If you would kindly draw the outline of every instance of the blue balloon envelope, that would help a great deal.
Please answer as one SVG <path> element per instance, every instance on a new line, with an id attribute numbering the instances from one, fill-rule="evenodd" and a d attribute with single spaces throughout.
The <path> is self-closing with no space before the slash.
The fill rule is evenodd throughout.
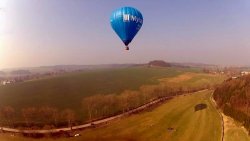
<path id="1" fill-rule="evenodd" d="M 141 13 L 136 9 L 131 7 L 122 7 L 122 8 L 115 10 L 112 14 L 110 20 L 111 25 L 113 29 L 123 42 L 126 46 L 128 46 L 142 26 L 143 22 L 143 17 Z M 127 48 L 128 50 L 128 47 Z"/>

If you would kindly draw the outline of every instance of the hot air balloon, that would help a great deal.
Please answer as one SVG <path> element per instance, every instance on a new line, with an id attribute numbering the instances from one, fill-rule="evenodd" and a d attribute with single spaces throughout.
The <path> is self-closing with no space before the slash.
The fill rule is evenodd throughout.
<path id="1" fill-rule="evenodd" d="M 131 7 L 122 7 L 122 8 L 115 10 L 112 14 L 110 20 L 111 25 L 113 29 L 126 46 L 126 50 L 129 50 L 128 44 L 131 42 L 142 26 L 143 22 L 143 17 L 141 13 L 136 9 Z"/>

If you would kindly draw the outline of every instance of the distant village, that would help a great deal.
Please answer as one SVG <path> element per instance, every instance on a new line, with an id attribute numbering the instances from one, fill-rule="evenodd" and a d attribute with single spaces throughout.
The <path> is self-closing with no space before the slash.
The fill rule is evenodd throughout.
<path id="1" fill-rule="evenodd" d="M 250 70 L 248 69 L 245 70 L 241 68 L 228 68 L 220 69 L 216 68 L 218 69 L 213 69 L 203 68 L 203 72 L 206 73 L 215 74 L 219 74 L 226 75 L 232 79 L 235 79 L 243 76 L 250 75 Z"/>
<path id="2" fill-rule="evenodd" d="M 12 80 L 5 80 L 1 81 L 1 84 L 0 85 L 6 85 L 14 83 L 14 81 Z"/>

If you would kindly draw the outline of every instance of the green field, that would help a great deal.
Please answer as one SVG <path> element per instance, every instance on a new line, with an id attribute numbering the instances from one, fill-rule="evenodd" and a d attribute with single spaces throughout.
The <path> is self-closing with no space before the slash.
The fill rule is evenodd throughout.
<path id="1" fill-rule="evenodd" d="M 97 129 L 88 129 L 80 132 L 82 136 L 73 138 L 63 138 L 55 140 L 57 141 L 105 141 L 103 140 L 112 141 L 146 141 L 160 141 L 164 140 L 175 141 L 221 141 L 221 123 L 220 117 L 218 113 L 210 101 L 211 91 L 205 91 L 203 92 L 195 93 L 191 95 L 181 96 L 177 97 L 154 109 L 138 114 L 129 116 L 119 120 L 114 121 L 110 124 L 106 126 L 95 128 Z M 0 140 L 17 141 L 32 141 L 36 139 L 18 137 L 12 137 L 7 134 L 0 134 Z M 200 103 L 206 104 L 207 108 L 194 112 L 196 111 L 194 109 L 197 104 L 202 104 Z M 52 141 L 55 139 L 40 139 L 40 141 Z M 173 128 L 173 130 L 169 130 L 169 128 Z"/>
<path id="2" fill-rule="evenodd" d="M 83 110 L 81 102 L 84 97 L 91 96 L 97 94 L 119 94 L 125 90 L 136 90 L 142 86 L 148 86 L 161 84 L 168 85 L 195 87 L 219 83 L 224 80 L 225 76 L 207 74 L 201 73 L 198 69 L 188 68 L 159 68 L 137 67 L 130 67 L 132 68 L 114 69 L 108 69 L 87 71 L 75 73 L 68 73 L 61 76 L 31 81 L 0 87 L 0 108 L 3 106 L 11 106 L 15 108 L 19 116 L 15 116 L 14 122 L 24 123 L 23 117 L 20 117 L 21 113 L 20 112 L 22 108 L 33 107 L 49 106 L 58 108 L 60 110 L 67 108 L 74 110 L 78 119 L 83 121 L 87 120 L 87 112 Z"/>
<path id="3" fill-rule="evenodd" d="M 170 85 L 172 85 L 182 87 L 194 88 L 206 85 L 210 85 L 213 86 L 213 85 L 222 83 L 225 79 L 226 77 L 223 75 L 215 75 L 211 74 L 199 73 L 186 72 L 181 74 L 176 77 L 169 77 L 161 79 L 160 78 L 160 82 Z"/>
<path id="4" fill-rule="evenodd" d="M 5 105 L 9 105 L 13 107 L 36 106 L 47 105 L 54 106 L 60 108 L 73 108 L 81 106 L 80 100 L 84 97 L 89 96 L 95 94 L 108 94 L 113 93 L 118 94 L 127 89 L 132 89 L 130 90 L 138 89 L 141 85 L 146 84 L 155 84 L 158 82 L 157 79 L 163 77 L 172 77 L 187 71 L 195 71 L 191 69 L 162 68 L 156 68 L 136 67 L 131 68 L 117 69 L 96 70 L 88 71 L 77 73 L 71 73 L 60 76 L 45 79 L 37 80 L 6 86 L 0 86 L 0 107 Z"/>

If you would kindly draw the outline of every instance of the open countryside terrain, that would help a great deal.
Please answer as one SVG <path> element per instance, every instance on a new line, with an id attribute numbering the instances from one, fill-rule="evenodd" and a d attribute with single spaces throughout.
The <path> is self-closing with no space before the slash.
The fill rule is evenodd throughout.
<path id="1" fill-rule="evenodd" d="M 209 85 L 221 83 L 225 78 L 225 76 L 208 74 L 202 73 L 197 69 L 169 68 L 160 68 L 135 67 L 131 68 L 119 69 L 99 70 L 76 73 L 72 73 L 57 77 L 20 83 L 8 86 L 0 87 L 0 97 L 2 101 L 1 106 L 8 105 L 16 108 L 16 115 L 14 121 L 20 123 L 24 123 L 24 118 L 19 116 L 22 108 L 37 106 L 37 107 L 46 105 L 53 106 L 59 109 L 70 108 L 75 112 L 78 119 L 84 119 L 81 121 L 86 121 L 88 118 L 88 112 L 83 110 L 81 103 L 83 98 L 99 94 L 99 93 L 115 95 L 120 93 L 125 90 L 141 90 L 134 92 L 140 93 L 142 89 L 146 89 L 160 85 L 168 86 L 181 87 L 182 89 L 187 88 L 193 88 L 202 87 Z M 110 110 L 114 111 L 117 110 L 117 105 Z M 29 117 L 33 120 L 38 117 Z M 41 120 L 38 116 L 39 120 Z"/>
<path id="2" fill-rule="evenodd" d="M 150 141 L 160 141 L 164 140 L 179 141 L 187 140 L 198 141 L 220 141 L 222 133 L 221 120 L 219 115 L 210 99 L 212 91 L 202 91 L 204 92 L 193 93 L 192 95 L 180 96 L 168 101 L 165 103 L 154 109 L 149 110 L 139 114 L 129 116 L 119 120 L 114 121 L 110 124 L 105 126 L 92 129 L 88 129 L 80 132 L 82 136 L 73 138 L 60 138 L 56 140 L 60 141 L 87 141 L 91 140 L 93 141 L 97 140 L 122 141 L 128 140 L 137 141 L 149 140 Z M 21 141 L 32 141 L 36 139 L 34 139 L 15 136 L 11 136 L 8 134 L 0 134 L 0 140 Z M 198 110 L 195 110 L 195 107 L 201 104 L 206 105 L 206 106 Z M 51 141 L 56 139 L 40 139 L 40 141 Z"/>
<path id="3" fill-rule="evenodd" d="M 82 108 L 81 101 L 84 97 L 91 96 L 97 94 L 119 94 L 123 91 L 127 89 L 133 90 L 138 89 L 141 85 L 146 84 L 156 84 L 158 83 L 157 79 L 164 77 L 173 77 L 184 72 L 189 71 L 197 71 L 193 69 L 160 68 L 134 67 L 131 68 L 117 69 L 109 69 L 91 70 L 82 72 L 70 73 L 60 76 L 38 80 L 30 81 L 22 83 L 17 83 L 13 85 L 3 86 L 0 87 L 0 98 L 1 100 L 0 107 L 6 106 L 11 106 L 17 108 L 16 110 L 20 111 L 22 108 L 34 106 L 42 106 L 47 105 L 61 109 L 67 108 L 74 109 L 78 116 L 82 114 Z"/>
<path id="4" fill-rule="evenodd" d="M 218 84 L 220 84 L 226 77 L 223 75 L 217 75 L 211 74 L 199 73 L 188 72 L 181 74 L 175 77 L 171 77 L 160 79 L 158 80 L 161 82 L 170 85 L 182 87 L 186 87 L 193 88 L 206 85 L 211 86 Z"/>
<path id="5" fill-rule="evenodd" d="M 89 96 L 96 94 L 118 94 L 127 89 L 138 89 L 141 85 L 146 84 L 156 84 L 158 78 L 167 77 L 173 77 L 184 72 L 189 71 L 194 71 L 191 69 L 161 68 L 155 68 L 133 67 L 135 68 L 116 69 L 94 70 L 75 73 L 71 73 L 56 77 L 38 80 L 30 81 L 22 83 L 17 83 L 13 85 L 4 86 L 0 87 L 0 97 L 1 101 L 0 106 L 6 105 L 10 105 L 14 107 L 23 107 L 25 103 L 26 106 L 33 105 L 44 105 L 48 104 L 52 106 L 56 106 L 60 108 L 74 108 L 80 104 L 78 101 L 84 97 Z"/>

